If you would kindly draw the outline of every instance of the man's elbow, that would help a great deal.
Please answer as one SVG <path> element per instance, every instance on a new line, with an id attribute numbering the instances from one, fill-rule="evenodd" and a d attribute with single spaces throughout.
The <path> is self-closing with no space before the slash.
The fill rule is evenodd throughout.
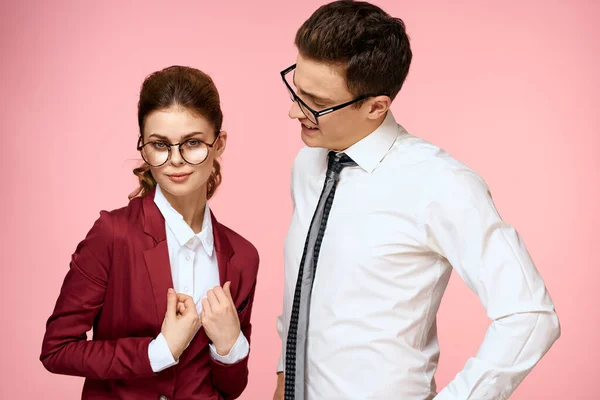
<path id="1" fill-rule="evenodd" d="M 561 335 L 561 329 L 559 320 L 557 315 L 555 311 L 551 311 L 543 314 L 541 314 L 540 320 L 538 326 L 542 332 L 540 336 L 544 338 L 547 349 L 549 349 L 553 344 Z"/>

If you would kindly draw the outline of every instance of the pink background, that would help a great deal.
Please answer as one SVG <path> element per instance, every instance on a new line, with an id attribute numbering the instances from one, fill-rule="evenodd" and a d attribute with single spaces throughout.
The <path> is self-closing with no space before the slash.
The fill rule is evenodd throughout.
<path id="1" fill-rule="evenodd" d="M 212 75 L 221 93 L 229 142 L 223 161 L 225 181 L 212 204 L 218 218 L 250 239 L 259 249 L 262 260 L 253 318 L 254 327 L 250 383 L 242 399 L 269 399 L 273 392 L 279 348 L 275 319 L 280 310 L 282 287 L 282 246 L 291 210 L 288 181 L 292 159 L 301 145 L 298 124 L 286 118 L 290 103 L 277 72 L 293 63 L 296 53 L 293 43 L 294 32 L 322 1 L 242 1 L 112 2 L 53 1 L 3 1 L 0 5 L 0 112 L 2 192 L 0 196 L 2 258 L 0 355 L 0 399 L 79 399 L 83 379 L 49 374 L 38 360 L 46 317 L 50 315 L 72 253 L 102 209 L 122 207 L 135 184 L 131 170 L 136 164 L 136 103 L 140 84 L 148 73 L 172 64 L 193 65 Z M 381 0 L 375 2 L 390 13 L 406 20 L 415 58 L 406 85 L 392 108 L 397 119 L 412 133 L 440 145 L 482 174 L 490 185 L 501 213 L 523 236 L 557 306 L 564 334 L 511 398 L 516 399 L 596 399 L 600 305 L 596 291 L 600 268 L 597 256 L 600 190 L 599 133 L 600 3 L 595 1 L 413 1 Z M 461 369 L 468 356 L 475 354 L 488 323 L 476 296 L 454 274 L 438 319 L 442 354 L 437 378 L 440 389 Z"/>

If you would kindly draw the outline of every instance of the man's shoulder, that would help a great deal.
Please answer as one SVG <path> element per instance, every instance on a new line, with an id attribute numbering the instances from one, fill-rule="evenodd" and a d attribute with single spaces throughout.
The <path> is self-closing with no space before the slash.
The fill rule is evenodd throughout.
<path id="1" fill-rule="evenodd" d="M 483 187 L 487 186 L 483 178 L 472 168 L 462 161 L 455 158 L 452 154 L 441 147 L 419 137 L 404 132 L 405 134 L 400 136 L 393 150 L 394 154 L 392 161 L 395 170 L 406 169 L 408 173 L 419 180 L 422 185 L 439 190 L 446 190 L 453 191 L 458 190 L 466 184 Z"/>
<path id="2" fill-rule="evenodd" d="M 292 168 L 292 183 L 296 182 L 298 184 L 303 181 L 302 177 L 311 177 L 317 175 L 322 169 L 329 150 L 322 148 L 315 148 L 304 146 L 297 154 L 294 160 Z"/>
<path id="3" fill-rule="evenodd" d="M 317 148 L 305 146 L 300 149 L 295 158 L 293 164 L 294 168 L 304 168 L 312 166 L 319 160 L 323 160 L 329 150 L 322 148 Z"/>

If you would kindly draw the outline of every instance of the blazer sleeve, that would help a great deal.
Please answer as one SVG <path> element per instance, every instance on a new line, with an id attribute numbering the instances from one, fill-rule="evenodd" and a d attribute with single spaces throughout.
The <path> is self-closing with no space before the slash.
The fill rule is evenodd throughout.
<path id="1" fill-rule="evenodd" d="M 153 337 L 132 337 L 113 340 L 96 340 L 88 341 L 86 333 L 92 328 L 96 319 L 102 310 L 106 293 L 113 252 L 113 226 L 109 212 L 102 211 L 99 217 L 83 241 L 79 243 L 72 257 L 69 270 L 65 278 L 53 312 L 47 322 L 40 359 L 46 369 L 54 373 L 78 376 L 95 379 L 125 379 L 150 376 L 154 375 L 148 357 L 148 347 Z"/>

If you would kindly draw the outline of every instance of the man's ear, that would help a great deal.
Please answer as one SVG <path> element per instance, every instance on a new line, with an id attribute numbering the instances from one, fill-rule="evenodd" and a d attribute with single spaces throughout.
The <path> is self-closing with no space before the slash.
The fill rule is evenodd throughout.
<path id="1" fill-rule="evenodd" d="M 380 96 L 376 96 L 369 99 L 366 105 L 368 110 L 367 118 L 371 119 L 378 119 L 385 115 L 389 109 L 391 105 L 391 98 L 388 96 L 382 95 Z"/>

